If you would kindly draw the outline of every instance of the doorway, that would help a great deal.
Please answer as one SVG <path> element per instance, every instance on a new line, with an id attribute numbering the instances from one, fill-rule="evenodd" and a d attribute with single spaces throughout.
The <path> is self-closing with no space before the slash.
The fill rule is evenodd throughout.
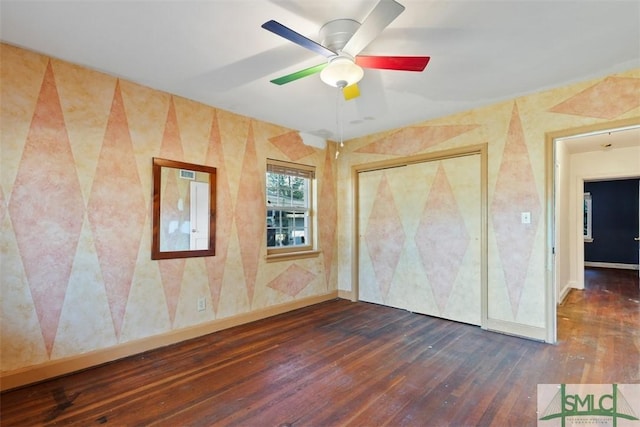
<path id="1" fill-rule="evenodd" d="M 573 129 L 547 134 L 547 192 L 549 196 L 548 211 L 547 246 L 547 285 L 547 323 L 553 327 L 548 328 L 550 335 L 546 341 L 555 342 L 557 329 L 556 308 L 557 304 L 562 302 L 571 289 L 584 289 L 584 240 L 583 236 L 584 194 L 583 187 L 585 181 L 630 178 L 640 176 L 640 118 L 634 118 L 595 126 Z"/>
<path id="2" fill-rule="evenodd" d="M 586 234 L 584 248 L 584 266 L 605 268 L 638 270 L 639 261 L 638 243 L 637 239 L 640 232 L 640 201 L 639 196 L 640 180 L 637 176 L 631 179 L 585 181 L 584 186 L 585 200 L 588 196 L 589 203 L 585 203 L 585 217 L 591 219 L 585 228 Z"/>

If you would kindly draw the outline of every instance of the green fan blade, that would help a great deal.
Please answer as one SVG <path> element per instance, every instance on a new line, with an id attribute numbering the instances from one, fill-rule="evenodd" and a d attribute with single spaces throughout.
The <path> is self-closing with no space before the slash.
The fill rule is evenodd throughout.
<path id="1" fill-rule="evenodd" d="M 282 85 L 299 79 L 319 72 L 327 66 L 327 62 L 321 64 L 298 71 L 291 74 L 287 75 L 271 80 L 271 82 L 278 85 Z"/>

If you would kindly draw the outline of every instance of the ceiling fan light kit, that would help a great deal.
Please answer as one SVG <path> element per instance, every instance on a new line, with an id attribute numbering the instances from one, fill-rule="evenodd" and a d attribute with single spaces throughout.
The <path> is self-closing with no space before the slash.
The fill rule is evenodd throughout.
<path id="1" fill-rule="evenodd" d="M 282 85 L 319 72 L 321 80 L 328 85 L 342 89 L 345 99 L 353 99 L 359 95 L 359 89 L 355 88 L 348 93 L 345 89 L 355 85 L 363 78 L 364 74 L 363 68 L 405 71 L 423 71 L 430 58 L 426 56 L 360 56 L 359 53 L 385 29 L 406 8 L 394 0 L 380 0 L 361 24 L 351 19 L 338 19 L 328 22 L 320 29 L 321 43 L 312 40 L 274 20 L 263 23 L 262 28 L 327 58 L 327 62 L 271 80 L 272 83 Z"/>
<path id="2" fill-rule="evenodd" d="M 330 60 L 328 65 L 320 72 L 320 77 L 323 82 L 333 87 L 344 88 L 359 82 L 364 75 L 363 69 L 359 66 L 350 58 L 343 56 L 337 56 Z"/>
<path id="3" fill-rule="evenodd" d="M 331 50 L 337 52 L 343 49 L 356 32 L 361 25 L 359 22 L 351 19 L 335 19 L 324 24 L 319 31 L 320 40 L 322 45 Z"/>

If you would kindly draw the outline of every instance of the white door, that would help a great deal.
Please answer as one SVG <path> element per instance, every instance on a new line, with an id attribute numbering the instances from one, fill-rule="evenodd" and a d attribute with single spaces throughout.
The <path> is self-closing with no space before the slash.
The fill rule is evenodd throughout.
<path id="1" fill-rule="evenodd" d="M 480 154 L 412 164 L 400 167 L 359 173 L 358 191 L 359 267 L 359 299 L 480 326 L 482 309 L 481 250 L 481 177 Z"/>
<path id="2" fill-rule="evenodd" d="M 209 249 L 209 187 L 209 183 L 193 181 L 190 184 L 190 224 L 191 228 L 190 237 L 190 250 L 204 250 Z"/>

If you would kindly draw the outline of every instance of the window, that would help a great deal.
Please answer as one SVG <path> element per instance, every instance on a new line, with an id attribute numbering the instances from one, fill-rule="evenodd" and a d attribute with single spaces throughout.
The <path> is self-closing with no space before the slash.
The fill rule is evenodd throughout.
<path id="1" fill-rule="evenodd" d="M 315 169 L 310 166 L 295 164 L 268 159 L 266 175 L 266 232 L 267 255 L 285 254 L 312 250 L 313 235 L 312 206 L 313 195 L 312 193 Z"/>
<path id="2" fill-rule="evenodd" d="M 583 202 L 583 237 L 585 241 L 589 242 L 593 241 L 592 232 L 592 199 L 591 194 L 588 192 L 584 193 Z"/>

